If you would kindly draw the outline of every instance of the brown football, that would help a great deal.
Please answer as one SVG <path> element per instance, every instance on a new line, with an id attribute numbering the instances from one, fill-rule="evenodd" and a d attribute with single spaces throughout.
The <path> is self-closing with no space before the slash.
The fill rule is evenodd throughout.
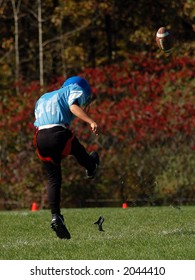
<path id="1" fill-rule="evenodd" d="M 160 27 L 157 32 L 156 35 L 156 41 L 159 48 L 163 51 L 167 53 L 169 53 L 173 50 L 174 44 L 174 39 L 172 34 L 170 30 L 169 30 L 164 27 Z"/>

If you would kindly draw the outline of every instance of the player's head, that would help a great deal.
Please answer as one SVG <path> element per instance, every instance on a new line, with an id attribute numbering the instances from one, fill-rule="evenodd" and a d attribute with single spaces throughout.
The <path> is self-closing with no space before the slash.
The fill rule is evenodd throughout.
<path id="1" fill-rule="evenodd" d="M 88 106 L 90 104 L 91 100 L 91 89 L 87 81 L 83 78 L 79 76 L 73 76 L 69 78 L 63 83 L 62 87 L 63 87 L 67 86 L 71 84 L 76 84 L 78 85 L 82 88 L 85 93 L 86 98 L 85 102 L 86 103 L 82 105 Z"/>

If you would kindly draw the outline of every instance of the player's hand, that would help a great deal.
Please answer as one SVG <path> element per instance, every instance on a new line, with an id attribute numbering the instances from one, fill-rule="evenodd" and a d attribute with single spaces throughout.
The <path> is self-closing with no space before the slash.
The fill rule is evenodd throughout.
<path id="1" fill-rule="evenodd" d="M 96 122 L 93 122 L 90 124 L 92 132 L 96 135 L 100 134 L 98 132 L 98 126 Z"/>

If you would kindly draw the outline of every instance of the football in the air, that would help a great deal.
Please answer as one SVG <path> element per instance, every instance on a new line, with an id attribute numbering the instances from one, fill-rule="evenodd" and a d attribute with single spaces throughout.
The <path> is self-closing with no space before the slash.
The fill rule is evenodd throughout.
<path id="1" fill-rule="evenodd" d="M 170 53 L 173 49 L 174 45 L 174 39 L 172 34 L 171 31 L 164 27 L 160 27 L 157 32 L 156 35 L 156 42 L 159 48 L 166 53 Z"/>

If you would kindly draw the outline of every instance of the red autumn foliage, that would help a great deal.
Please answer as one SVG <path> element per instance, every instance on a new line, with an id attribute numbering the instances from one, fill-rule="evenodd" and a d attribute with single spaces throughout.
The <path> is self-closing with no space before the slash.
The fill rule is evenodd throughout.
<path id="1" fill-rule="evenodd" d="M 195 61 L 188 57 L 176 58 L 156 58 L 152 55 L 147 55 L 141 54 L 138 56 L 129 56 L 128 60 L 119 65 L 113 65 L 92 69 L 93 68 L 86 69 L 80 74 L 88 80 L 92 88 L 93 96 L 93 101 L 91 105 L 90 113 L 99 124 L 101 129 L 101 136 L 106 140 L 96 140 L 90 131 L 88 126 L 78 120 L 75 120 L 75 129 L 78 136 L 85 141 L 90 150 L 100 149 L 102 154 L 106 155 L 115 154 L 119 151 L 118 157 L 123 157 L 127 151 L 136 151 L 145 147 L 159 146 L 165 142 L 174 139 L 176 145 L 183 145 L 185 139 L 192 139 L 195 121 L 194 95 Z M 64 77 L 58 77 L 52 84 L 42 89 L 36 81 L 28 85 L 20 83 L 20 94 L 15 94 L 12 88 L 3 92 L 2 115 L 0 122 L 2 147 L 3 151 L 2 155 L 3 161 L 3 174 L 2 178 L 5 185 L 20 183 L 24 176 L 29 176 L 28 172 L 31 172 L 31 183 L 33 186 L 33 174 L 40 173 L 39 167 L 33 161 L 29 166 L 26 159 L 30 159 L 35 152 L 33 146 L 33 137 L 35 129 L 33 125 L 34 119 L 34 106 L 37 99 L 42 93 L 56 89 L 61 86 L 64 81 Z M 26 170 L 20 169 L 24 159 L 27 164 Z M 193 141 L 189 140 L 189 144 L 192 152 L 194 148 Z"/>

